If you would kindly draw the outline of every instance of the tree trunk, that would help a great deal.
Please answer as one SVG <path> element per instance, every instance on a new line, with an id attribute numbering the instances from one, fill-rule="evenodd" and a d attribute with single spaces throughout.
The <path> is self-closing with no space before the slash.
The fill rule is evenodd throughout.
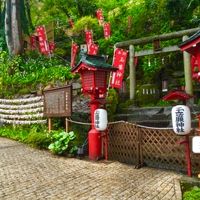
<path id="1" fill-rule="evenodd" d="M 21 0 L 6 0 L 5 5 L 5 36 L 8 49 L 10 55 L 17 55 L 22 53 L 23 51 L 23 46 L 22 31 L 21 27 L 19 11 L 20 11 L 19 5 L 19 1 Z"/>
<path id="2" fill-rule="evenodd" d="M 14 49 L 13 47 L 12 55 L 17 55 L 22 53 L 23 51 L 23 43 L 22 32 L 20 20 L 20 16 L 19 9 L 20 11 L 19 2 L 21 0 L 11 0 L 12 4 L 12 9 L 11 16 L 12 22 L 11 20 L 12 28 L 12 38 Z"/>
<path id="3" fill-rule="evenodd" d="M 13 49 L 14 48 L 13 45 L 12 37 L 11 24 L 11 0 L 6 0 L 5 5 L 5 36 L 8 50 L 10 55 L 12 55 Z"/>

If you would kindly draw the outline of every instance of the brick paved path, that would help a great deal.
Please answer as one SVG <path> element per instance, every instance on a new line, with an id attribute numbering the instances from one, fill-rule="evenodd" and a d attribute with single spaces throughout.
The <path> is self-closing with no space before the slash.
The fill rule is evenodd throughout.
<path id="1" fill-rule="evenodd" d="M 50 152 L 33 149 L 20 143 L 3 138 L 0 138 L 0 200 L 18 200 L 30 200 L 28 199 L 36 200 L 59 200 L 61 199 L 66 200 L 70 199 L 75 200 L 91 200 L 95 199 L 102 200 L 110 200 L 114 199 L 119 200 L 123 199 L 148 200 L 154 199 L 155 200 L 181 200 L 181 193 L 178 179 L 182 176 L 172 172 L 148 168 L 134 169 L 134 167 L 116 162 L 111 162 L 107 163 L 103 162 L 98 162 L 98 163 L 70 158 L 59 157 L 51 155 Z"/>

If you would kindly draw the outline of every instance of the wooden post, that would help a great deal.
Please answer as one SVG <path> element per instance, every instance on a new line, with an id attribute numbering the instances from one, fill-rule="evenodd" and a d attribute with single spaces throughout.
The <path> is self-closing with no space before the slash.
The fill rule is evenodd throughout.
<path id="1" fill-rule="evenodd" d="M 69 122 L 67 118 L 65 118 L 65 130 L 68 134 L 69 130 Z"/>
<path id="2" fill-rule="evenodd" d="M 185 92 L 191 95 L 193 95 L 192 77 L 191 66 L 190 58 L 190 54 L 185 51 L 183 53 L 184 66 L 185 82 Z M 188 39 L 188 36 L 183 36 L 182 40 L 184 41 Z"/>
<path id="3" fill-rule="evenodd" d="M 134 56 L 135 54 L 134 47 L 135 46 L 131 45 L 129 47 L 129 70 L 130 86 L 130 98 L 131 100 L 135 99 L 136 83 L 136 70 L 134 64 Z"/>
<path id="4" fill-rule="evenodd" d="M 50 133 L 52 129 L 52 123 L 51 118 L 48 118 L 48 132 Z"/>

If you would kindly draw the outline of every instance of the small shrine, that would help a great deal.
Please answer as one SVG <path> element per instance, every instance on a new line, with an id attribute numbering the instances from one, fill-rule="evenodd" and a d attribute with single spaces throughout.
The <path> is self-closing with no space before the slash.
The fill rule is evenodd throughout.
<path id="1" fill-rule="evenodd" d="M 192 74 L 192 78 L 195 80 L 200 81 L 200 31 L 198 31 L 187 40 L 185 41 L 181 44 L 179 46 L 182 51 L 185 51 L 191 54 L 191 60 Z"/>

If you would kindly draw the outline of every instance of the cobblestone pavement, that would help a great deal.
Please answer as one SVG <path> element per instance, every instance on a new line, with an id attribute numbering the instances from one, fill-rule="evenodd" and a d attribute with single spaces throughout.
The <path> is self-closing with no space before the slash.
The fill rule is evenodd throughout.
<path id="1" fill-rule="evenodd" d="M 118 162 L 95 162 L 71 158 L 59 157 L 51 155 L 50 152 L 33 149 L 23 144 L 10 140 L 4 138 L 0 138 L 0 200 L 36 200 L 62 200 L 62 199 L 66 200 L 70 199 L 75 200 L 122 200 L 126 199 L 141 200 L 181 200 L 181 192 L 178 179 L 179 180 L 182 176 L 173 172 L 166 171 L 144 167 L 140 169 L 134 169 L 134 166 L 125 165 Z"/>

